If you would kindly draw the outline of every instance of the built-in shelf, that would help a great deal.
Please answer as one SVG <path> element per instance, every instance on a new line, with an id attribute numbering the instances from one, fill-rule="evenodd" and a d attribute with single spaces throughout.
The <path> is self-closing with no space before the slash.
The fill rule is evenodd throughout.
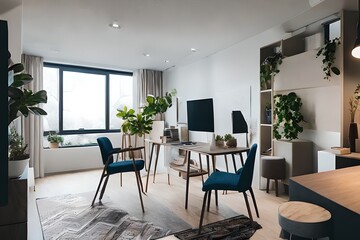
<path id="1" fill-rule="evenodd" d="M 261 123 L 260 125 L 263 127 L 272 127 L 272 124 L 267 124 Z"/>

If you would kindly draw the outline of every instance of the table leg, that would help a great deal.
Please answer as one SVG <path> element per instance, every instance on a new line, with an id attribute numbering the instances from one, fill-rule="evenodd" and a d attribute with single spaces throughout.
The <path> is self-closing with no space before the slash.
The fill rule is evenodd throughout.
<path id="1" fill-rule="evenodd" d="M 203 167 L 202 169 L 202 162 L 201 155 L 199 152 L 199 158 L 200 170 L 202 179 L 202 183 L 204 184 L 204 180 L 202 172 L 203 170 L 202 171 Z"/>
<path id="2" fill-rule="evenodd" d="M 232 155 L 233 164 L 234 168 L 234 172 L 238 171 L 237 170 L 236 161 L 235 160 L 235 156 L 233 153 Z M 240 152 L 240 158 L 243 166 L 243 164 L 242 155 Z"/>
<path id="3" fill-rule="evenodd" d="M 244 162 L 242 154 L 243 153 L 239 153 L 242 166 L 244 166 Z"/>
<path id="4" fill-rule="evenodd" d="M 208 178 L 210 175 L 210 168 L 209 159 L 209 155 L 206 155 L 207 164 Z"/>
<path id="5" fill-rule="evenodd" d="M 150 173 L 151 166 L 153 153 L 154 148 L 154 144 L 152 144 L 150 156 L 149 161 L 148 171 L 147 174 L 146 185 L 145 192 L 147 192 L 148 186 L 149 177 Z"/>
<path id="6" fill-rule="evenodd" d="M 185 205 L 185 209 L 187 209 L 188 205 L 188 197 L 189 187 L 189 183 L 190 167 L 190 158 L 191 154 L 190 156 L 191 151 L 186 151 L 187 168 L 186 181 L 186 194 Z"/>
<path id="7" fill-rule="evenodd" d="M 154 184 L 155 182 L 155 178 L 157 167 L 159 154 L 160 148 L 160 144 L 156 144 L 156 157 L 154 169 L 153 182 Z"/>

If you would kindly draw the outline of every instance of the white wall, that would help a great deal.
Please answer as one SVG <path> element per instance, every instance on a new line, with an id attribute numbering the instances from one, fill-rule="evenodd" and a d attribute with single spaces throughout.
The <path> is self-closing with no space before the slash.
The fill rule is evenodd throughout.
<path id="1" fill-rule="evenodd" d="M 12 55 L 12 59 L 14 63 L 16 63 L 21 62 L 22 44 L 22 14 L 23 8 L 22 10 L 22 5 L 19 6 L 14 8 L 0 15 L 0 19 L 8 22 L 9 45 L 9 50 Z"/>
<path id="2" fill-rule="evenodd" d="M 259 93 L 260 89 L 259 78 L 260 54 L 260 47 L 264 46 L 279 40 L 285 32 L 279 28 L 274 28 L 239 43 L 231 47 L 192 64 L 174 67 L 164 72 L 164 84 L 166 92 L 176 87 L 179 97 L 186 99 L 197 99 L 210 97 L 214 97 L 215 133 L 218 134 L 231 133 L 232 129 L 231 122 L 231 110 L 239 110 L 248 112 L 248 116 L 245 117 L 249 126 L 250 136 L 250 144 L 259 142 L 258 138 L 259 114 Z M 248 110 L 238 108 L 243 104 L 238 100 L 243 98 L 242 93 L 250 90 L 250 102 Z M 255 170 L 254 185 L 259 186 L 259 160 L 257 160 Z M 176 125 L 176 115 L 167 113 L 166 118 L 169 125 Z M 237 134 L 239 145 L 245 145 L 244 136 Z M 224 162 L 219 160 L 218 163 L 219 168 L 224 169 Z M 257 155 L 259 158 L 259 151 Z"/>
<path id="3" fill-rule="evenodd" d="M 42 153 L 44 164 L 45 174 L 60 172 L 64 172 L 71 171 L 91 169 L 98 168 L 102 168 L 103 166 L 99 146 L 91 146 L 89 147 L 60 148 L 58 149 L 43 149 Z M 120 133 L 108 133 L 101 136 L 108 136 L 114 147 L 121 147 L 121 137 Z"/>

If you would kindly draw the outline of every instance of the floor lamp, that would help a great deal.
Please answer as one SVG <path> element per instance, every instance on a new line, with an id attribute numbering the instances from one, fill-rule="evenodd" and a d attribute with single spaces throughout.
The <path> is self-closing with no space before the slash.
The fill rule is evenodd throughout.
<path id="1" fill-rule="evenodd" d="M 246 135 L 246 147 L 249 147 L 248 136 L 248 127 L 243 115 L 241 111 L 232 111 L 232 122 L 233 134 L 240 133 L 245 133 Z"/>

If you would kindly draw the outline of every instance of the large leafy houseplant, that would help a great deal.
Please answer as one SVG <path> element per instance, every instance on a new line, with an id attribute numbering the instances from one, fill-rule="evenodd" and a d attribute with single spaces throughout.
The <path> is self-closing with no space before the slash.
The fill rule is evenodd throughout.
<path id="1" fill-rule="evenodd" d="M 10 58 L 11 55 L 9 53 L 9 69 L 8 67 L 9 76 L 13 76 L 8 83 L 8 127 L 16 119 L 20 116 L 28 117 L 29 114 L 40 115 L 45 115 L 47 114 L 44 110 L 36 106 L 40 103 L 47 103 L 47 94 L 45 90 L 41 90 L 34 93 L 30 90 L 24 87 L 33 80 L 32 76 L 24 72 L 24 68 L 23 64 L 19 63 L 13 64 Z M 18 135 L 15 129 L 10 130 L 9 146 L 9 150 L 10 156 L 9 160 L 19 160 L 28 158 L 28 154 L 25 153 L 25 151 L 27 144 L 24 144 L 22 136 Z M 20 148 L 23 151 L 19 151 Z"/>
<path id="2" fill-rule="evenodd" d="M 281 139 L 283 138 L 289 140 L 298 139 L 298 134 L 302 132 L 303 128 L 298 124 L 304 120 L 304 118 L 300 111 L 302 105 L 301 98 L 297 96 L 293 91 L 290 94 L 284 95 L 279 94 L 274 97 L 274 102 L 275 100 L 274 106 L 275 122 L 273 128 L 274 137 L 277 139 Z"/>
<path id="3" fill-rule="evenodd" d="M 172 105 L 172 97 L 176 95 L 176 91 L 174 89 L 171 93 L 166 92 L 164 97 L 156 97 L 149 95 L 146 99 L 146 104 L 140 113 L 136 114 L 134 109 L 129 109 L 125 106 L 122 110 L 118 110 L 118 112 L 116 116 L 120 118 L 124 121 L 121 127 L 122 132 L 126 134 L 135 135 L 141 137 L 145 134 L 149 134 L 152 129 L 153 122 L 154 120 L 154 116 L 158 114 L 165 113 Z"/>

